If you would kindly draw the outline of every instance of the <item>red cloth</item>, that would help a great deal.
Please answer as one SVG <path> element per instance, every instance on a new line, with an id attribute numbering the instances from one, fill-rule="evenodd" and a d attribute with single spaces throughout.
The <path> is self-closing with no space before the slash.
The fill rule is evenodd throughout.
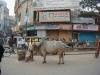
<path id="1" fill-rule="evenodd" d="M 98 54 L 100 50 L 100 41 L 97 41 L 96 46 L 97 46 L 97 50 L 96 50 Z"/>

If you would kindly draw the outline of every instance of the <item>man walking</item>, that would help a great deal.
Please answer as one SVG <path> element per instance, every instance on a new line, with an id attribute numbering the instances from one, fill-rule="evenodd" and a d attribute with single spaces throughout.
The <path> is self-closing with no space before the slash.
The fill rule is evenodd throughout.
<path id="1" fill-rule="evenodd" d="M 96 50 L 95 57 L 98 58 L 99 57 L 100 47 L 100 41 L 99 39 L 96 43 L 97 49 Z"/>
<path id="2" fill-rule="evenodd" d="M 14 40 L 13 36 L 9 39 L 8 43 L 11 50 L 10 53 L 15 53 L 14 48 Z"/>
<path id="3" fill-rule="evenodd" d="M 0 37 L 0 44 L 3 45 L 4 43 L 3 38 Z"/>

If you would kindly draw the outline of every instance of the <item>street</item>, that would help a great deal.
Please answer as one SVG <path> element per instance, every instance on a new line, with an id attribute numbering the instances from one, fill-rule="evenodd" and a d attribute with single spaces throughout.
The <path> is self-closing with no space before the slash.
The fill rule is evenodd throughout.
<path id="1" fill-rule="evenodd" d="M 36 56 L 34 57 L 35 61 L 33 62 L 27 62 L 27 63 L 23 61 L 17 61 L 17 56 L 15 55 L 13 55 L 9 57 L 4 57 L 2 63 L 2 75 L 100 75 L 100 57 L 97 59 L 95 59 L 93 54 L 87 54 L 85 55 L 66 55 L 65 58 L 65 64 L 63 65 L 64 64 L 59 65 L 57 64 L 58 60 L 58 56 L 47 56 L 47 64 L 42 64 L 42 57 L 40 56 Z"/>
<path id="2" fill-rule="evenodd" d="M 100 58 L 99 54 L 100 50 L 100 0 L 0 0 L 0 52 L 0 75 L 100 75 Z M 17 60 L 22 60 L 20 59 L 26 59 L 23 61 L 19 61 Z M 32 61 L 33 59 L 33 55 L 35 55 L 34 57 L 34 61 Z M 39 54 L 43 56 L 44 56 L 44 58 L 40 56 L 39 55 Z M 17 55 L 17 53 L 19 55 L 19 59 Z M 1 59 L 2 57 L 2 61 L 1 63 Z M 57 54 L 59 55 L 54 55 Z M 45 63 L 47 64 L 42 64 Z"/>

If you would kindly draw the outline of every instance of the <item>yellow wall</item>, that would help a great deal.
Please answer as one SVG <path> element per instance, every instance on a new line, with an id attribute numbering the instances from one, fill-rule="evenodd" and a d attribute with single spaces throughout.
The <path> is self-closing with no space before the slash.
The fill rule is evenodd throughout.
<path id="1" fill-rule="evenodd" d="M 67 42 L 71 41 L 69 40 L 72 39 L 72 32 L 71 31 L 61 30 L 50 30 L 52 31 L 47 31 L 47 38 L 48 36 L 50 40 L 55 39 L 55 40 L 59 39 L 63 39 L 63 37 L 66 41 Z"/>
<path id="2" fill-rule="evenodd" d="M 64 38 L 66 41 L 67 42 L 69 42 L 72 38 L 72 32 L 71 31 L 61 30 L 59 32 L 59 38 L 62 39 Z"/>
<path id="3" fill-rule="evenodd" d="M 47 36 L 50 40 L 55 39 L 59 39 L 59 31 L 57 30 L 49 30 L 51 31 L 47 31 Z"/>

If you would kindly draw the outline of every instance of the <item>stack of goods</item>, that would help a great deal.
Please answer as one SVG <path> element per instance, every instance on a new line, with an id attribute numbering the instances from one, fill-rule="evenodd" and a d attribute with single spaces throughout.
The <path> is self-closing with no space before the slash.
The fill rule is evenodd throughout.
<path id="1" fill-rule="evenodd" d="M 22 50 L 21 50 L 17 52 L 18 57 L 18 61 L 26 60 L 25 59 L 26 52 Z"/>

